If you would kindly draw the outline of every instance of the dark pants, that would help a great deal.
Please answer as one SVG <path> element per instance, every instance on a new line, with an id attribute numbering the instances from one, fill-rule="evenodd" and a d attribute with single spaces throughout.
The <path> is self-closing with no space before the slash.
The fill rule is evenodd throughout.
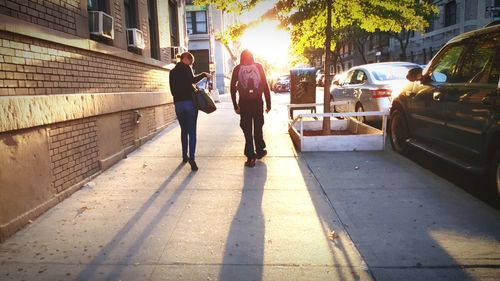
<path id="1" fill-rule="evenodd" d="M 189 157 L 191 160 L 195 160 L 196 140 L 196 130 L 198 111 L 194 106 L 192 101 L 181 101 L 175 103 L 175 110 L 181 129 L 182 156 L 187 158 L 188 152 L 188 140 L 189 142 Z"/>
<path id="2" fill-rule="evenodd" d="M 260 102 L 244 103 L 240 103 L 240 127 L 242 128 L 245 138 L 245 144 L 244 155 L 248 158 L 256 158 L 256 154 L 262 153 L 266 146 L 263 137 L 263 133 L 262 128 L 264 124 L 263 107 L 263 103 L 261 100 Z M 254 141 L 255 143 L 255 150 L 254 147 Z"/>

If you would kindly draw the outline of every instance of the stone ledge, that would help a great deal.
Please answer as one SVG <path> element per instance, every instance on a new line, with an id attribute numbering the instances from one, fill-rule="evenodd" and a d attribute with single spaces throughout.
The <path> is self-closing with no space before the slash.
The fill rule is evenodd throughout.
<path id="1" fill-rule="evenodd" d="M 172 98 L 168 93 L 160 92 L 147 92 L 143 93 L 117 93 L 83 94 L 59 95 L 0 97 L 0 133 L 3 132 L 45 125 L 71 120 L 95 116 L 129 110 L 158 106 L 172 102 Z"/>

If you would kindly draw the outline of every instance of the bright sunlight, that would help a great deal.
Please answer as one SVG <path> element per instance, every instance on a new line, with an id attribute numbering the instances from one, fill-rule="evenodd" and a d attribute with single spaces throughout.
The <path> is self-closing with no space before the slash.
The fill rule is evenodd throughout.
<path id="1" fill-rule="evenodd" d="M 246 30 L 240 39 L 242 49 L 249 49 L 253 53 L 255 57 L 262 57 L 275 66 L 287 66 L 289 60 L 288 56 L 289 52 L 290 38 L 289 34 L 285 31 L 279 29 L 278 25 L 278 21 L 263 21 L 263 22 Z"/>

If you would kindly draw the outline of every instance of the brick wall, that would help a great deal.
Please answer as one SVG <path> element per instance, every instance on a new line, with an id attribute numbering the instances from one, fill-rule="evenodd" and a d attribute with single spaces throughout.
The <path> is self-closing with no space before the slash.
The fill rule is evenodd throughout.
<path id="1" fill-rule="evenodd" d="M 134 143 L 134 129 L 135 123 L 134 125 L 135 120 L 134 115 L 136 114 L 132 111 L 124 111 L 120 113 L 121 127 L 121 136 L 122 148 L 125 148 L 133 145 Z"/>
<path id="2" fill-rule="evenodd" d="M 83 13 L 80 9 L 80 1 L 87 1 L 85 0 L 6 0 L 0 0 L 0 14 L 4 14 L 16 18 L 38 25 L 46 27 L 73 35 L 76 35 L 76 15 Z"/>
<path id="3" fill-rule="evenodd" d="M 0 49 L 0 61 L 1 65 L 0 78 L 0 96 L 13 95 L 62 94 L 108 92 L 144 92 L 169 91 L 167 70 L 160 68 L 108 55 L 56 44 L 11 33 L 0 31 L 1 44 Z"/>
<path id="4" fill-rule="evenodd" d="M 147 128 L 147 131 L 149 134 L 154 132 L 155 130 L 156 132 L 156 127 L 155 108 L 149 108 L 143 113 L 143 117 L 145 120 Z"/>
<path id="5" fill-rule="evenodd" d="M 96 118 L 94 117 L 53 124 L 48 128 L 49 134 L 49 152 L 53 177 L 52 186 L 57 194 L 78 183 L 99 171 L 96 125 Z"/>
<path id="6" fill-rule="evenodd" d="M 165 48 L 160 48 L 161 56 L 161 60 L 168 63 L 175 62 L 175 58 L 173 59 L 171 58 L 172 56 L 171 48 L 169 47 Z"/>
<path id="7" fill-rule="evenodd" d="M 114 24 L 114 28 L 116 32 L 123 32 L 124 30 L 123 26 L 124 24 L 122 18 L 122 6 L 123 0 L 114 0 L 113 2 L 114 14 L 113 12 Z"/>
<path id="8" fill-rule="evenodd" d="M 173 104 L 167 104 L 167 105 L 163 107 L 163 111 L 164 119 L 165 120 L 167 124 L 172 122 L 176 120 L 177 117 L 176 116 L 174 106 Z"/>
<path id="9" fill-rule="evenodd" d="M 0 241 L 55 204 L 53 200 L 61 200 L 78 189 L 78 185 L 109 166 L 153 136 L 159 128 L 173 122 L 176 118 L 168 83 L 168 70 L 158 66 L 147 57 L 136 56 L 120 49 L 79 38 L 69 46 L 60 44 L 67 37 L 48 32 L 36 37 L 48 40 L 54 36 L 61 37 L 51 42 L 27 36 L 34 30 L 41 30 L 27 23 L 27 31 L 21 28 L 23 35 L 0 30 L 0 96 L 4 110 L 0 110 L 0 119 L 15 125 L 5 127 L 2 132 L 12 137 L 23 134 L 27 128 L 37 128 L 40 142 L 38 146 L 27 144 L 26 155 L 42 155 L 43 163 L 49 163 L 42 172 L 22 156 L 13 160 L 35 172 L 43 181 L 32 182 L 16 175 L 15 169 L 3 169 L 2 174 L 14 179 L 15 183 L 28 191 L 33 190 L 38 192 L 25 192 L 32 197 L 20 198 L 16 192 L 1 197 L 3 201 L 14 202 L 20 206 L 13 214 L 0 214 Z M 36 25 L 82 37 L 82 25 L 74 26 L 84 18 L 80 8 L 87 0 L 0 0 L 0 13 Z M 119 15 L 115 15 L 116 31 L 123 31 L 122 0 L 110 0 L 110 8 Z M 143 116 L 140 124 L 135 124 L 135 109 L 139 110 Z M 143 19 L 140 23 L 148 41 L 147 20 Z M 13 25 L 20 22 L 10 18 L 10 31 L 18 30 Z M 0 163 L 8 155 L 0 151 Z M 99 95 L 87 95 L 87 93 L 111 93 Z M 139 0 L 143 8 L 147 0 Z M 110 135 L 113 141 L 107 140 Z M 122 95 L 113 93 L 127 93 Z"/>

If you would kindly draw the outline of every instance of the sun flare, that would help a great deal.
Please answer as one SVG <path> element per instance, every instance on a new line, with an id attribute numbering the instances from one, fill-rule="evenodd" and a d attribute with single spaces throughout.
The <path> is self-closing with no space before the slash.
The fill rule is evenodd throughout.
<path id="1" fill-rule="evenodd" d="M 255 57 L 261 57 L 265 59 L 270 63 L 277 66 L 284 66 L 288 65 L 288 58 L 290 41 L 290 37 L 288 33 L 278 28 L 278 21 L 265 21 L 255 26 L 250 28 L 244 33 L 240 39 L 242 49 L 249 49 L 253 53 Z"/>

